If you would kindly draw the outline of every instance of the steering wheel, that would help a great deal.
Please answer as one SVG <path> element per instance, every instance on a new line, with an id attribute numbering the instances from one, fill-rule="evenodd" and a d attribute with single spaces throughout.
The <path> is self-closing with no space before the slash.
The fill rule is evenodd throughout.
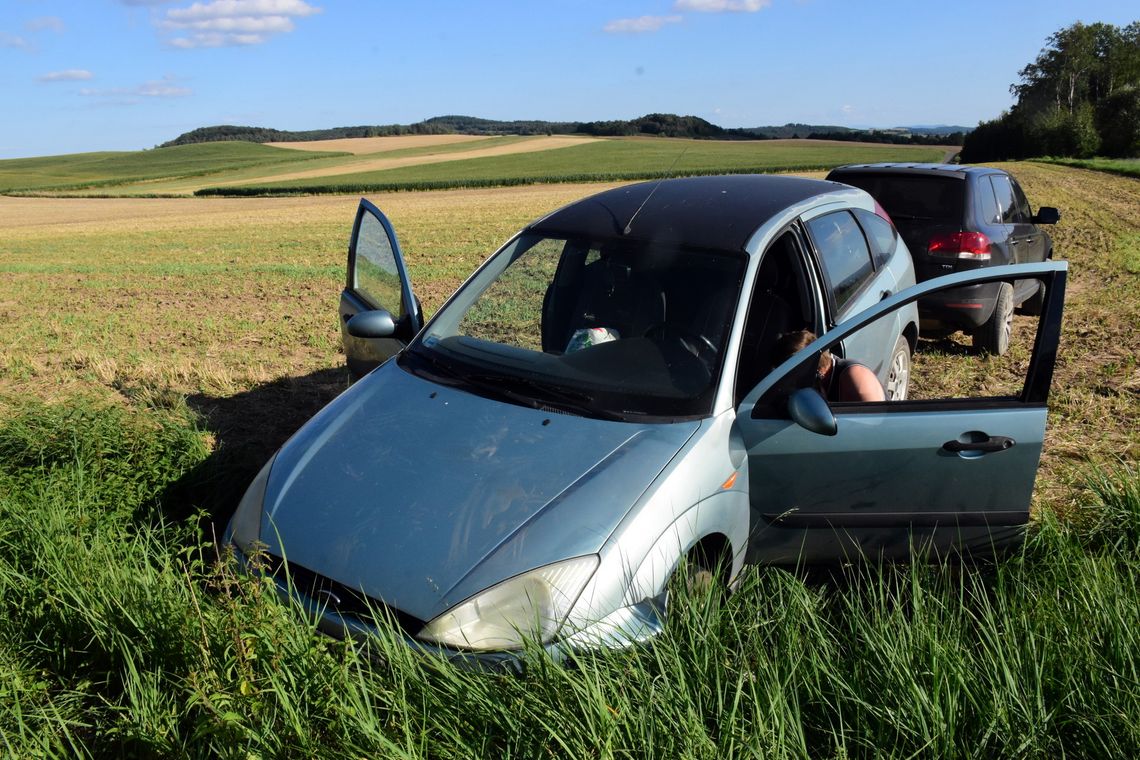
<path id="1" fill-rule="evenodd" d="M 671 344 L 678 345 L 701 362 L 705 369 L 711 374 L 715 371 L 718 354 L 718 350 L 709 338 L 701 334 L 687 331 L 665 322 L 660 322 L 650 328 L 645 332 L 645 337 L 655 342 L 665 345 Z"/>

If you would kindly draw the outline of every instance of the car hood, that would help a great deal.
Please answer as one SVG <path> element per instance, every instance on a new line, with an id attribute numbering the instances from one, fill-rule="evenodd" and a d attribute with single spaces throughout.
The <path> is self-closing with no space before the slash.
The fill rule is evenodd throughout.
<path id="1" fill-rule="evenodd" d="M 271 552 L 426 622 L 472 594 L 519 573 L 563 559 L 597 552 L 641 495 L 701 424 L 697 421 L 651 424 L 591 419 L 518 406 L 447 387 L 413 376 L 391 360 L 344 393 L 303 427 L 279 452 L 268 479 L 259 538 Z"/>

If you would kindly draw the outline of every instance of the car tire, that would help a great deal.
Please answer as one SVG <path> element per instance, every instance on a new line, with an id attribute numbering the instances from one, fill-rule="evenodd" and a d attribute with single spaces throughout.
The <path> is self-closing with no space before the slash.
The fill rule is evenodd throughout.
<path id="1" fill-rule="evenodd" d="M 1014 308 L 1012 284 L 1003 282 L 999 288 L 994 310 L 990 318 L 975 331 L 973 337 L 973 346 L 981 352 L 999 355 L 1003 355 L 1008 349 L 1011 337 Z"/>
<path id="2" fill-rule="evenodd" d="M 897 340 L 891 356 L 885 388 L 884 388 L 886 400 L 891 401 L 901 401 L 907 398 L 911 368 L 911 347 L 905 336 L 900 335 Z"/>

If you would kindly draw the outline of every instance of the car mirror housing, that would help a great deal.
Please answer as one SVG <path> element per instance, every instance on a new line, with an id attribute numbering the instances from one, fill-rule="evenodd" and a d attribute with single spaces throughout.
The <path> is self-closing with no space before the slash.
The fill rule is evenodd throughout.
<path id="1" fill-rule="evenodd" d="M 794 422 L 808 431 L 822 435 L 833 436 L 837 434 L 837 421 L 825 399 L 813 388 L 801 388 L 792 393 L 788 400 L 788 413 Z"/>
<path id="2" fill-rule="evenodd" d="M 1059 210 L 1054 207 L 1041 207 L 1032 219 L 1033 223 L 1038 224 L 1055 224 L 1059 222 L 1061 217 Z"/>
<path id="3" fill-rule="evenodd" d="M 359 338 L 385 338 L 392 337 L 396 331 L 396 324 L 391 313 L 383 308 L 356 313 L 347 323 L 346 327 L 349 335 Z"/>

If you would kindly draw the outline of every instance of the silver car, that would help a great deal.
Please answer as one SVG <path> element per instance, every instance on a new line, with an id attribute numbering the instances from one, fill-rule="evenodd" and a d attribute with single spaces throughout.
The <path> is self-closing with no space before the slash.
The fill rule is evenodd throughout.
<path id="1" fill-rule="evenodd" d="M 616 188 L 569 205 L 527 226 L 482 265 L 425 326 L 392 227 L 380 211 L 362 199 L 350 242 L 348 276 L 340 307 L 348 367 L 363 378 L 309 421 L 264 467 L 246 493 L 226 533 L 236 552 L 304 602 L 332 635 L 368 635 L 378 610 L 399 625 L 410 644 L 456 657 L 509 659 L 531 638 L 551 650 L 642 641 L 660 631 L 669 578 L 681 567 L 712 570 L 729 583 L 745 563 L 829 564 L 856 556 L 907 557 L 917 542 L 943 550 L 993 547 L 1018 536 L 1025 524 L 1044 433 L 1048 392 L 1057 345 L 1066 271 L 1063 263 L 991 268 L 915 285 L 910 256 L 884 212 L 861 190 L 830 182 L 774 176 L 729 176 L 671 180 Z M 911 351 L 918 337 L 915 301 L 942 288 L 1031 276 L 1045 282 L 1048 295 L 1020 394 L 984 399 L 908 400 Z M 817 383 L 823 349 L 873 370 L 886 388 L 887 401 L 828 403 Z M 802 328 L 822 336 L 788 359 L 773 354 L 779 336 Z"/>

